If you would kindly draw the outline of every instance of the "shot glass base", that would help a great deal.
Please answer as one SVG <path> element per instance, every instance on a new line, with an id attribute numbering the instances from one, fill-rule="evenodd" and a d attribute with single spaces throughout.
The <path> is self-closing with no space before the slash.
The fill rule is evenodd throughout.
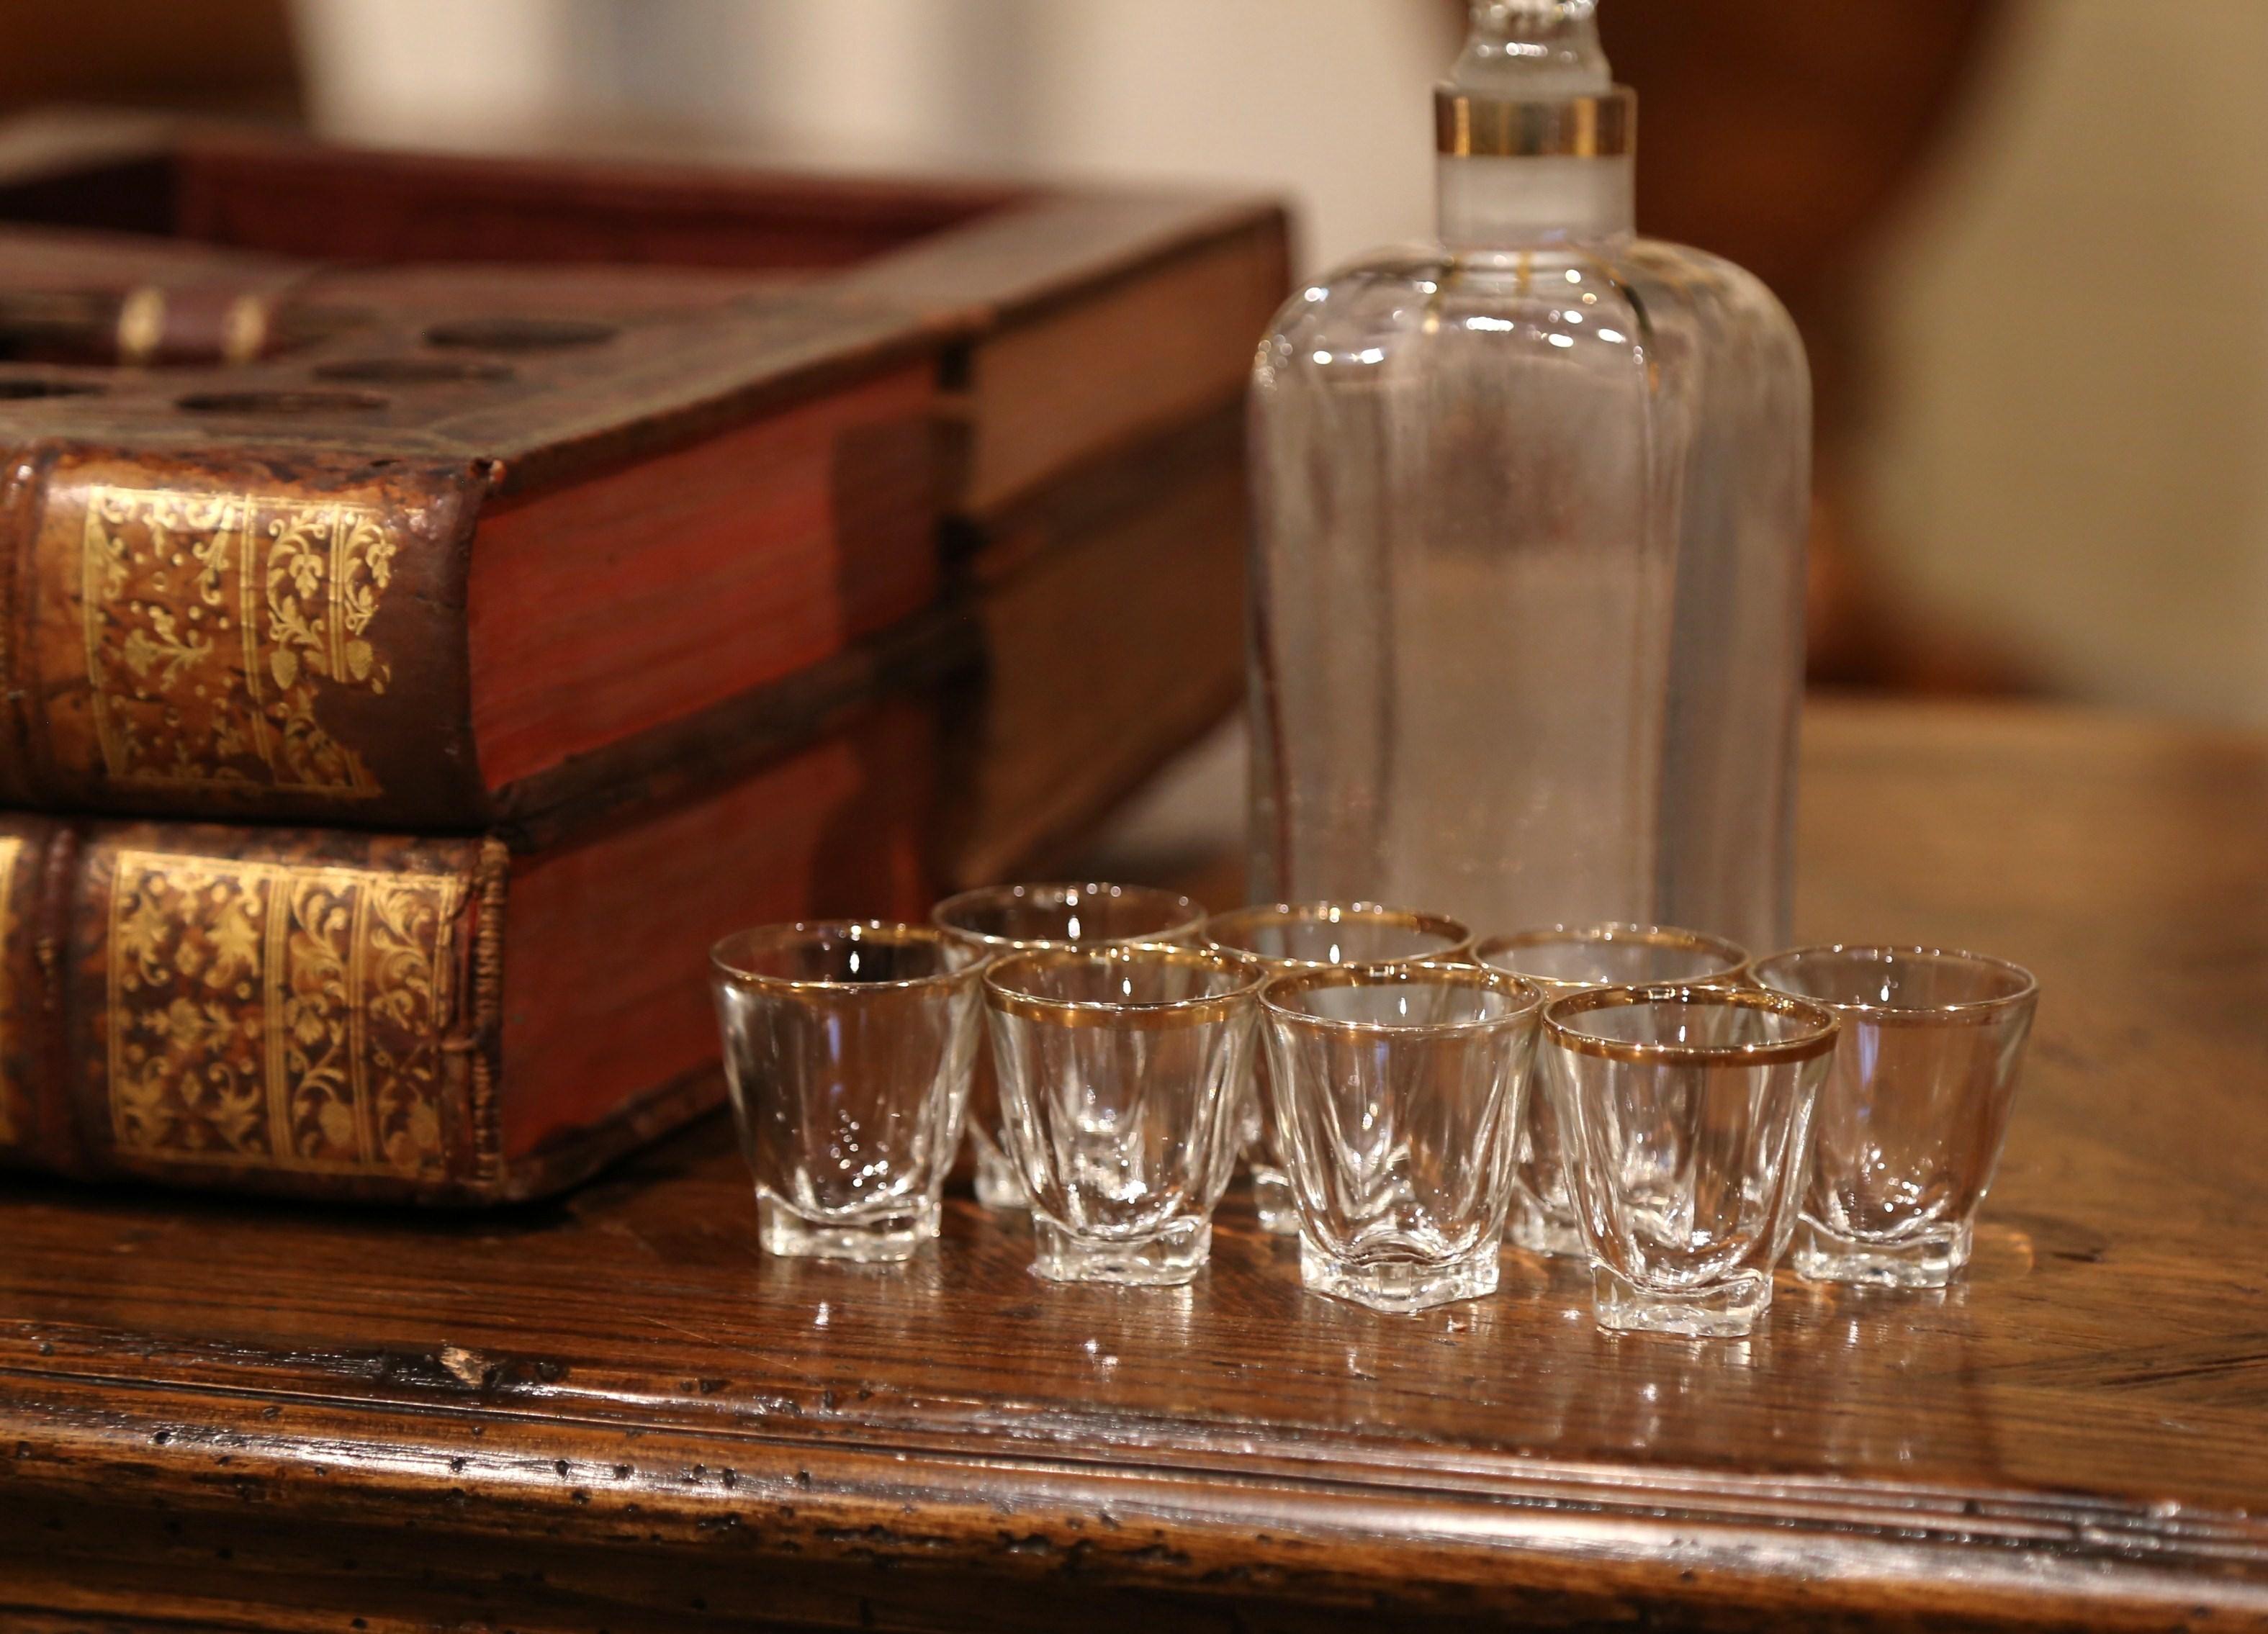
<path id="1" fill-rule="evenodd" d="M 1888 1244 L 1862 1241 L 1844 1237 L 1807 1218 L 1800 1222 L 1790 1262 L 1798 1275 L 1808 1280 L 1868 1286 L 1917 1289 L 1943 1288 L 1959 1276 L 1970 1259 L 1973 1232 L 1968 1224 L 1943 1229 L 1926 1237 Z"/>
<path id="2" fill-rule="evenodd" d="M 1335 1260 L 1303 1235 L 1300 1244 L 1300 1273 L 1303 1285 L 1311 1291 L 1358 1303 L 1388 1314 L 1411 1314 L 1447 1303 L 1484 1297 L 1498 1289 L 1499 1271 L 1498 1244 L 1491 1242 L 1462 1260 L 1438 1262 L 1413 1261 L 1351 1263 Z"/>
<path id="3" fill-rule="evenodd" d="M 974 1191 L 979 1203 L 989 1209 L 1022 1211 L 1028 1208 L 1028 1202 L 1012 1161 L 990 1136 L 972 1130 L 971 1144 L 975 1158 Z"/>
<path id="4" fill-rule="evenodd" d="M 1556 1216 L 1524 1189 L 1516 1192 L 1506 1228 L 1506 1240 L 1516 1248 L 1538 1255 L 1577 1258 L 1587 1257 L 1587 1251 L 1573 1222 Z"/>
<path id="5" fill-rule="evenodd" d="M 1299 1220 L 1289 1181 L 1281 1170 L 1256 1162 L 1251 1167 L 1252 1190 L 1256 1211 L 1261 1228 L 1273 1234 L 1294 1234 L 1299 1230 Z"/>
<path id="6" fill-rule="evenodd" d="M 1138 1286 L 1174 1286 L 1192 1281 L 1209 1259 L 1211 1233 L 1210 1220 L 1180 1221 L 1154 1237 L 1133 1241 L 1108 1241 L 1080 1238 L 1035 1211 L 1033 1217 L 1035 1240 L 1035 1274 L 1049 1280 L 1105 1283 Z"/>
<path id="7" fill-rule="evenodd" d="M 1750 1334 L 1771 1305 L 1772 1287 L 1769 1275 L 1753 1273 L 1714 1288 L 1668 1295 L 1643 1289 L 1603 1265 L 1593 1265 L 1594 1320 L 1602 1329 L 1616 1331 L 1648 1332 L 1696 1337 L 1742 1337 Z"/>
<path id="8" fill-rule="evenodd" d="M 813 1220 L 766 1193 L 758 1193 L 759 1240 L 766 1253 L 784 1257 L 821 1258 L 869 1263 L 899 1262 L 910 1258 L 921 1246 L 939 1235 L 937 1200 L 925 1196 L 910 1201 L 902 1210 L 853 1222 Z"/>

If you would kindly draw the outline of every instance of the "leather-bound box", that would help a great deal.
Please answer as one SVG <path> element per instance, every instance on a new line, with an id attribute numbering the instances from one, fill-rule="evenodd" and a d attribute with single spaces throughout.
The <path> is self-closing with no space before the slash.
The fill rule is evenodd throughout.
<path id="1" fill-rule="evenodd" d="M 553 1190 L 717 1099 L 702 953 L 711 936 L 752 919 L 845 913 L 918 916 L 939 888 L 1040 866 L 1233 702 L 1238 689 L 1242 489 L 1237 404 L 1251 352 L 1287 276 L 1284 217 L 1264 203 L 571 161 L 494 160 L 346 150 L 269 134 L 78 117 L 0 127 L 0 801 L 11 807 L 0 887 L 0 1160 L 80 1174 L 378 1201 L 481 1202 Z"/>

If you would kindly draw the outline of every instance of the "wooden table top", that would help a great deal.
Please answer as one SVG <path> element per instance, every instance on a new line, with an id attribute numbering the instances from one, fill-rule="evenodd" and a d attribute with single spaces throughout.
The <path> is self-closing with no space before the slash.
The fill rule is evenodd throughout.
<path id="1" fill-rule="evenodd" d="M 937 1253 L 899 1273 L 761 1257 L 749 1189 L 724 1127 L 705 1125 L 558 1205 L 498 1217 L 402 1218 L 16 1186 L 0 1204 L 0 1624 L 14 1627 L 543 1628 L 1393 1628 L 1446 1613 L 1476 1623 L 2212 1626 L 2268 1623 L 2268 748 L 2254 740 L 2060 711 L 1815 706 L 1808 729 L 1800 931 L 1967 945 L 2030 964 L 2043 987 L 2027 1083 L 1967 1284 L 1934 1297 L 1816 1290 L 1784 1277 L 1768 1324 L 1743 1344 L 1602 1335 L 1573 1270 L 1510 1255 L 1498 1298 L 1393 1318 L 1301 1292 L 1289 1246 L 1261 1236 L 1233 1193 L 1207 1274 L 1181 1292 L 1052 1287 L 1028 1276 L 1028 1227 L 958 1203 Z"/>

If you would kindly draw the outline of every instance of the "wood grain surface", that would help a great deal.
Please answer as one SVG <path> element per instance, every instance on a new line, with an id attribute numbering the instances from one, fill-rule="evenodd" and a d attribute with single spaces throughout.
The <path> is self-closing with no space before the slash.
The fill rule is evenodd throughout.
<path id="1" fill-rule="evenodd" d="M 1509 1255 L 1498 1298 L 1396 1319 L 1300 1292 L 1288 1246 L 1263 1237 L 1232 1193 L 1210 1270 L 1182 1292 L 1055 1288 L 1028 1275 L 1028 1230 L 957 1202 L 935 1254 L 896 1272 L 763 1259 L 740 1161 L 713 1121 L 557 1205 L 476 1221 L 402 1220 L 14 1187 L 0 1203 L 0 1623 L 24 1628 L 781 1628 L 1392 1629 L 1445 1617 L 1469 1625 L 2231 1628 L 2268 1624 L 2268 745 L 2080 713 L 1815 706 L 1807 737 L 1801 932 L 1965 944 L 2031 964 L 2044 988 L 2028 1081 L 1968 1283 L 1936 1297 L 1822 1291 L 1784 1278 L 1770 1321 L 1745 1344 L 1601 1335 L 1574 1270 Z"/>

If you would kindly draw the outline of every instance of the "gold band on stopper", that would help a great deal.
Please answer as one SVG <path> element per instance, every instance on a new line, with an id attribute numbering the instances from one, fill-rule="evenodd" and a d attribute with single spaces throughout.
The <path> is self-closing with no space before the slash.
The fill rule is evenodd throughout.
<path id="1" fill-rule="evenodd" d="M 1637 124 L 1637 97 L 1630 88 L 1618 86 L 1606 95 L 1546 100 L 1503 100 L 1469 95 L 1447 86 L 1435 93 L 1437 153 L 1455 157 L 1551 157 L 1614 158 L 1634 152 Z"/>

